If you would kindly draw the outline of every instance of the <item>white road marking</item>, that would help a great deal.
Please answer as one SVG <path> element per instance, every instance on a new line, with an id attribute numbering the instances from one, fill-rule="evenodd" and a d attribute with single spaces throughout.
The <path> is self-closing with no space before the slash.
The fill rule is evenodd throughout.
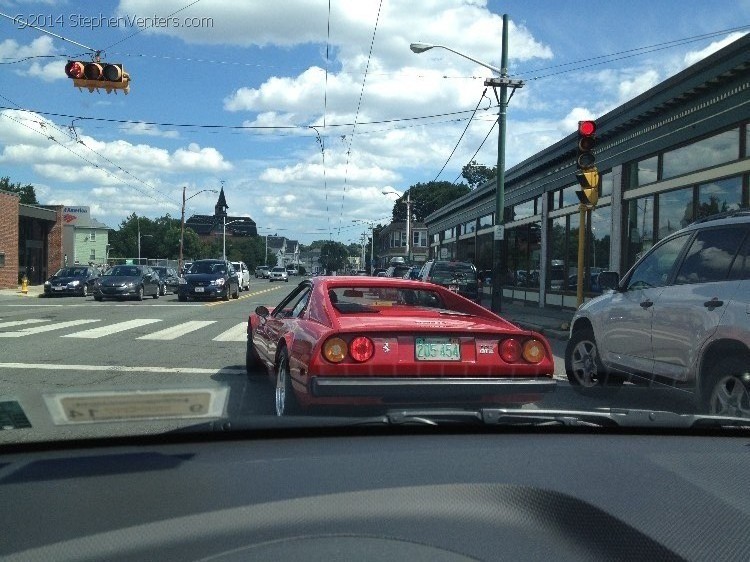
<path id="1" fill-rule="evenodd" d="M 160 319 L 135 319 L 109 325 L 73 333 L 61 336 L 62 337 L 94 339 L 120 332 L 161 321 Z"/>
<path id="2" fill-rule="evenodd" d="M 247 322 L 243 322 L 224 332 L 218 336 L 212 339 L 214 341 L 219 341 L 242 342 L 247 341 Z"/>
<path id="3" fill-rule="evenodd" d="M 173 340 L 183 335 L 215 323 L 217 321 L 187 321 L 175 326 L 174 326 L 136 338 L 136 339 L 147 340 Z"/>
<path id="4" fill-rule="evenodd" d="M 0 322 L 0 328 L 4 328 L 26 324 L 39 323 L 48 322 L 48 320 L 42 319 L 28 319 L 26 320 L 8 321 L 4 322 Z"/>
<path id="5" fill-rule="evenodd" d="M 198 375 L 231 374 L 244 375 L 247 371 L 243 368 L 213 368 L 179 367 L 139 366 L 95 365 L 69 365 L 47 364 L 21 363 L 0 363 L 0 369 L 22 369 L 41 370 L 64 371 L 85 371 L 89 372 L 96 371 L 140 373 L 197 374 Z"/>
<path id="6" fill-rule="evenodd" d="M 83 319 L 79 320 L 76 320 L 29 328 L 13 332 L 0 332 L 0 338 L 4 338 L 19 337 L 51 331 L 94 322 L 99 322 L 99 319 Z"/>

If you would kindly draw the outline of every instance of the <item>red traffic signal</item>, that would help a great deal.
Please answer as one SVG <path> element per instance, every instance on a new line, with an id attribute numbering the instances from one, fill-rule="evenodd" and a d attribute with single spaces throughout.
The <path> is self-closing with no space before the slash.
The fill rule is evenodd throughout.
<path id="1" fill-rule="evenodd" d="M 109 93 L 114 90 L 123 90 L 126 95 L 129 90 L 130 77 L 124 70 L 121 64 L 112 64 L 96 61 L 90 62 L 69 60 L 65 67 L 65 73 L 69 78 L 73 79 L 74 86 L 81 88 L 85 87 L 91 92 L 102 87 Z"/>
<path id="2" fill-rule="evenodd" d="M 586 120 L 578 122 L 577 157 L 576 162 L 579 169 L 583 170 L 595 167 L 595 158 L 593 151 L 596 139 L 595 135 L 596 131 L 596 123 L 591 120 Z"/>

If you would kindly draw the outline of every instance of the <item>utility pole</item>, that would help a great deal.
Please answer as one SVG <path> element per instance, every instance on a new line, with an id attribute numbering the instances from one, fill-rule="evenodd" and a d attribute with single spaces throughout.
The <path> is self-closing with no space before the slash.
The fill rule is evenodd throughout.
<path id="1" fill-rule="evenodd" d="M 183 260 L 184 229 L 185 227 L 185 216 L 186 194 L 186 186 L 183 186 L 182 193 L 181 221 L 180 244 L 179 249 L 178 270 L 178 274 L 182 276 Z"/>

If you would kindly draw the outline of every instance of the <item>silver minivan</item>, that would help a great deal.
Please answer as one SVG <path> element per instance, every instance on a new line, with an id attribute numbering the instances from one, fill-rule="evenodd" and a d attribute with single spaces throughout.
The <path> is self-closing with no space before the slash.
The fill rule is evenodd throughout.
<path id="1" fill-rule="evenodd" d="M 692 389 L 702 410 L 717 415 L 750 416 L 750 210 L 725 213 L 702 219 L 662 240 L 652 248 L 620 279 L 616 272 L 601 272 L 597 281 L 605 293 L 581 306 L 573 317 L 565 358 L 566 373 L 570 383 L 580 391 L 595 393 L 621 385 L 626 380 L 660 383 Z"/>

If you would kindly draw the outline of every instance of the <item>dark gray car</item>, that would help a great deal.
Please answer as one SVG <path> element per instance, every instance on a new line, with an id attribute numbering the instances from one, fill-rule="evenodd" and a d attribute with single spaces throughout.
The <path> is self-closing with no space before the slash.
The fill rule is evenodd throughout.
<path id="1" fill-rule="evenodd" d="M 159 298 L 160 286 L 160 278 L 149 266 L 131 265 L 116 265 L 99 278 L 95 284 L 93 293 L 95 300 L 100 301 L 106 298 L 116 298 L 120 299 L 131 298 L 137 300 L 143 300 L 144 296 L 151 296 L 155 299 Z"/>

